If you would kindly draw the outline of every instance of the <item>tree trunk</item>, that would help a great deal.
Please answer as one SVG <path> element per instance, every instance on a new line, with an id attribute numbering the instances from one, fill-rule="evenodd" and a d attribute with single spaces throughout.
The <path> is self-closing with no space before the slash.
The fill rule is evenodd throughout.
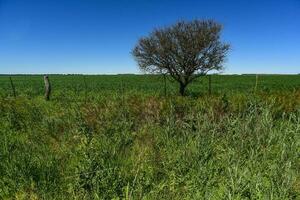
<path id="1" fill-rule="evenodd" d="M 208 75 L 208 92 L 210 96 L 211 94 L 211 75 Z"/>
<path id="2" fill-rule="evenodd" d="M 179 92 L 181 96 L 184 96 L 185 95 L 185 91 L 186 85 L 182 83 L 180 83 L 180 85 Z"/>

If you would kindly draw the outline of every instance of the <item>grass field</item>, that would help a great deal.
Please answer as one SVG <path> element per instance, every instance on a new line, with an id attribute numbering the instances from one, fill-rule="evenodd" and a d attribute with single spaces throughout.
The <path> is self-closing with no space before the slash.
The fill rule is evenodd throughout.
<path id="1" fill-rule="evenodd" d="M 8 75 L 0 77 L 0 199 L 279 199 L 300 199 L 300 75 L 259 75 L 256 92 L 254 91 L 256 79 L 255 75 L 212 75 L 212 94 L 208 95 L 208 78 L 204 77 L 188 87 L 188 96 L 184 97 L 177 96 L 177 83 L 167 80 L 167 96 L 164 95 L 164 84 L 162 76 L 123 75 L 71 76 L 51 75 L 50 80 L 53 87 L 53 93 L 50 101 L 43 100 L 43 76 L 11 76 L 18 96 L 14 99 Z"/>
<path id="2" fill-rule="evenodd" d="M 121 89 L 125 92 L 135 92 L 154 95 L 159 94 L 164 94 L 164 80 L 162 76 L 148 75 L 84 75 L 53 75 L 49 77 L 52 84 L 54 98 L 58 98 L 63 93 L 69 93 L 76 97 L 83 97 L 84 92 L 88 92 L 90 95 L 97 94 L 113 93 L 120 94 Z M 233 93 L 244 93 L 253 92 L 256 81 L 256 75 L 212 75 L 212 91 L 214 94 Z M 300 75 L 259 75 L 257 90 L 263 92 L 290 91 L 300 89 Z M 12 76 L 12 79 L 18 94 L 22 96 L 26 95 L 29 97 L 33 97 L 43 95 L 44 89 L 43 76 Z M 208 93 L 208 77 L 201 77 L 188 87 L 190 94 L 198 96 Z M 0 78 L 0 94 L 3 96 L 8 96 L 12 94 L 9 76 L 2 75 Z M 168 94 L 176 94 L 178 91 L 178 85 L 169 78 L 167 78 L 167 90 Z"/>

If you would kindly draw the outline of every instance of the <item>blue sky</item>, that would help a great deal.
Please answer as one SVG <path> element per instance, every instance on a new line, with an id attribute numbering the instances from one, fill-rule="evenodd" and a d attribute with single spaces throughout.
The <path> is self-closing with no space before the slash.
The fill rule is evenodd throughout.
<path id="1" fill-rule="evenodd" d="M 197 19 L 214 19 L 224 25 L 223 40 L 230 43 L 232 48 L 228 56 L 225 73 L 300 73 L 300 0 L 209 0 L 125 0 L 0 0 L 0 73 L 75 73 L 98 74 L 131 73 L 139 73 L 139 69 L 130 53 L 139 38 L 146 35 L 155 28 L 168 25 L 182 19 L 186 20 Z"/>

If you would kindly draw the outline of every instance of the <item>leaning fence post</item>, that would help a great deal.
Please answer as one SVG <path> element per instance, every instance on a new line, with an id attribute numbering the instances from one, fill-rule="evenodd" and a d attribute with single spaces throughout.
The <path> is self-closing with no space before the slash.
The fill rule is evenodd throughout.
<path id="1" fill-rule="evenodd" d="M 8 78 L 10 79 L 10 83 L 11 85 L 14 98 L 16 98 L 16 94 L 15 87 L 12 80 L 11 76 Z"/>
<path id="2" fill-rule="evenodd" d="M 255 89 L 255 93 L 257 91 L 258 81 L 258 74 L 256 74 L 256 78 L 255 87 L 254 91 Z"/>
<path id="3" fill-rule="evenodd" d="M 211 75 L 208 75 L 208 90 L 210 96 L 211 94 Z"/>
<path id="4" fill-rule="evenodd" d="M 84 84 L 85 90 L 85 94 L 84 92 L 85 96 L 85 104 L 87 101 L 87 85 L 85 77 L 85 75 L 83 75 Z"/>
<path id="5" fill-rule="evenodd" d="M 46 101 L 50 100 L 51 89 L 51 85 L 49 79 L 50 78 L 46 75 L 44 76 L 45 90 L 45 99 Z"/>
<path id="6" fill-rule="evenodd" d="M 122 104 L 123 108 L 125 104 L 124 90 L 124 88 L 123 77 L 121 77 L 121 90 Z"/>
<path id="7" fill-rule="evenodd" d="M 164 82 L 164 96 L 167 96 L 167 87 L 166 78 L 166 74 L 163 74 Z"/>

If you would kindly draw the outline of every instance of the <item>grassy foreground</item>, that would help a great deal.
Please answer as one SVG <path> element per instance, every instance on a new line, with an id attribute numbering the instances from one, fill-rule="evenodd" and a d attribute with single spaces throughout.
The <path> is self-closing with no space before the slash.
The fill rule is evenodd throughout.
<path id="1" fill-rule="evenodd" d="M 300 199 L 300 90 L 286 92 L 273 93 L 218 95 L 210 96 L 204 95 L 198 98 L 139 94 L 95 96 L 87 101 L 53 101 L 45 102 L 41 96 L 33 97 L 0 98 L 0 199 L 7 199 L 281 199 Z"/>

